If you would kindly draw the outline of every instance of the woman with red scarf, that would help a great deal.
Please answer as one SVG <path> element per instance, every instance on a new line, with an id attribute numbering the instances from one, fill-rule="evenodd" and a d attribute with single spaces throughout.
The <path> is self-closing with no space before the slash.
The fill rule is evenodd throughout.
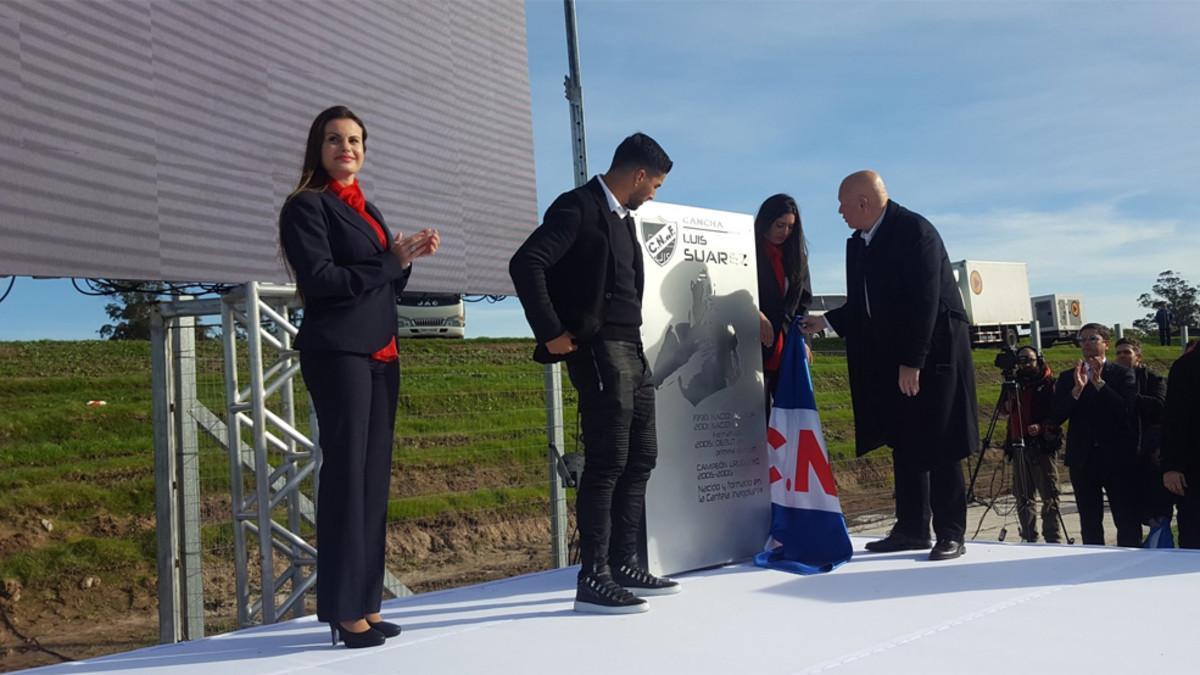
<path id="1" fill-rule="evenodd" d="M 413 260 L 435 253 L 441 241 L 437 231 L 428 228 L 410 236 L 390 233 L 379 210 L 365 200 L 357 180 L 365 155 L 367 132 L 361 120 L 342 105 L 321 112 L 310 127 L 300 183 L 284 203 L 279 220 L 280 242 L 304 302 L 303 318 L 295 344 L 300 353 L 301 370 L 318 419 L 322 457 L 317 504 L 317 618 L 330 624 L 335 646 L 339 639 L 351 648 L 376 646 L 400 633 L 400 626 L 384 621 L 380 613 L 383 586 L 386 520 L 399 381 L 396 300 L 409 278 Z"/>
<path id="2" fill-rule="evenodd" d="M 755 218 L 755 232 L 758 257 L 758 294 L 760 314 L 760 339 L 763 346 L 763 362 L 766 396 L 766 413 L 769 420 L 772 399 L 778 379 L 787 327 L 794 316 L 805 314 L 812 297 L 806 246 L 798 207 L 794 199 L 786 194 L 775 194 L 763 202 Z"/>

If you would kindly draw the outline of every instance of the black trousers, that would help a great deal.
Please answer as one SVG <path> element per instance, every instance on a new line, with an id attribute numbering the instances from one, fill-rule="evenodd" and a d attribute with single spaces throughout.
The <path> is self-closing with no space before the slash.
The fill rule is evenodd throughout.
<path id="1" fill-rule="evenodd" d="M 1104 494 L 1107 494 L 1109 504 L 1117 531 L 1117 546 L 1130 547 L 1140 547 L 1142 543 L 1142 527 L 1138 500 L 1136 467 L 1131 466 L 1122 470 L 1098 471 L 1071 466 L 1069 473 L 1077 505 L 1083 544 L 1105 545 L 1105 538 L 1103 521 L 1104 505 Z"/>
<path id="2" fill-rule="evenodd" d="M 1184 496 L 1178 499 L 1177 506 L 1178 520 L 1179 548 L 1200 549 L 1200 475 L 1184 474 L 1189 483 Z"/>
<path id="3" fill-rule="evenodd" d="M 301 352 L 301 370 L 317 414 L 322 455 L 317 501 L 317 612 L 319 621 L 353 621 L 380 610 L 382 600 L 387 513 L 395 419 L 400 376 L 398 362 L 383 363 L 361 354 L 318 352 Z"/>
<path id="4" fill-rule="evenodd" d="M 654 388 L 650 380 L 650 372 L 640 343 L 597 339 L 581 347 L 567 362 L 569 377 L 578 394 L 585 458 L 584 469 L 578 486 L 576 507 L 581 549 L 581 574 L 603 572 L 609 563 L 633 562 L 637 559 L 647 483 L 657 458 Z"/>
<path id="5" fill-rule="evenodd" d="M 940 463 L 928 470 L 922 470 L 909 462 L 897 461 L 896 456 L 901 451 L 893 450 L 893 456 L 897 521 L 893 531 L 915 538 L 930 539 L 930 524 L 932 519 L 933 532 L 938 540 L 946 539 L 960 542 L 964 541 L 966 525 L 966 492 L 961 460 Z"/>
<path id="6" fill-rule="evenodd" d="M 1170 344 L 1171 336 L 1171 329 L 1169 324 L 1159 324 L 1159 336 L 1160 346 L 1165 346 Z"/>

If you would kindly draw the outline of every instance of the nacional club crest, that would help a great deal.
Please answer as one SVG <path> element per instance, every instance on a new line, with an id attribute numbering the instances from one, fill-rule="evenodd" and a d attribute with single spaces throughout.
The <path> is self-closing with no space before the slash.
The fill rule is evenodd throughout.
<path id="1" fill-rule="evenodd" d="M 645 218 L 641 223 L 642 227 L 642 235 L 645 247 L 651 258 L 660 266 L 665 266 L 671 259 L 677 247 L 678 224 L 673 221 L 657 221 Z"/>

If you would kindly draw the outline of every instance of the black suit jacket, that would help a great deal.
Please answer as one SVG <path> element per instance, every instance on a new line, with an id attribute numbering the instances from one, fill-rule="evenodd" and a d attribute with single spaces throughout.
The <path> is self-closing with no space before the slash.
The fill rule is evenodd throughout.
<path id="1" fill-rule="evenodd" d="M 855 424 L 856 450 L 860 455 L 885 443 L 896 449 L 896 461 L 924 468 L 965 457 L 979 447 L 975 374 L 968 329 L 959 291 L 941 237 L 927 219 L 889 200 L 882 222 L 868 247 L 858 231 L 847 242 L 847 303 L 825 315 L 846 344 Z M 899 365 L 920 368 L 919 393 L 914 398 L 902 395 L 898 386 Z"/>
<path id="2" fill-rule="evenodd" d="M 381 244 L 373 228 L 360 215 L 331 192 L 308 190 L 294 195 L 283 206 L 280 217 L 282 245 L 304 299 L 304 314 L 295 344 L 299 350 L 332 351 L 370 354 L 384 347 L 397 332 L 396 298 L 407 282 L 412 270 L 403 268 L 394 254 Z M 382 227 L 389 242 L 391 235 L 379 211 L 368 202 L 366 209 Z"/>
<path id="3" fill-rule="evenodd" d="M 516 291 L 538 344 L 533 359 L 546 364 L 566 357 L 550 355 L 544 344 L 568 330 L 581 344 L 593 337 L 604 325 L 612 278 L 615 274 L 616 264 L 610 244 L 611 238 L 624 231 L 636 242 L 637 238 L 630 225 L 611 212 L 599 178 L 595 177 L 584 185 L 559 196 L 546 211 L 542 225 L 534 230 L 510 260 L 509 271 Z M 644 270 L 640 247 L 635 247 L 633 266 L 639 302 L 644 290 Z"/>
<path id="4" fill-rule="evenodd" d="M 1200 408 L 1200 347 L 1180 357 L 1169 370 L 1164 414 L 1161 459 L 1163 471 L 1179 471 L 1184 473 L 1189 482 L 1188 491 L 1200 491 L 1200 416 L 1196 413 Z"/>
<path id="5" fill-rule="evenodd" d="M 1053 422 L 1060 425 L 1068 421 L 1065 462 L 1074 469 L 1102 475 L 1112 471 L 1128 471 L 1135 461 L 1137 445 L 1135 409 L 1137 397 L 1136 379 L 1133 371 L 1111 361 L 1106 361 L 1101 374 L 1106 385 L 1098 390 L 1090 384 L 1086 385 L 1077 401 L 1070 395 L 1074 387 L 1074 368 L 1069 368 L 1060 374 L 1056 386 Z"/>
<path id="6" fill-rule="evenodd" d="M 759 309 L 772 324 L 776 340 L 791 321 L 792 317 L 805 314 L 812 299 L 811 282 L 807 263 L 801 273 L 801 281 L 798 285 L 789 287 L 786 294 L 781 292 L 769 259 L 759 250 L 757 260 L 758 296 Z M 763 349 L 764 361 L 774 351 L 774 347 Z"/>

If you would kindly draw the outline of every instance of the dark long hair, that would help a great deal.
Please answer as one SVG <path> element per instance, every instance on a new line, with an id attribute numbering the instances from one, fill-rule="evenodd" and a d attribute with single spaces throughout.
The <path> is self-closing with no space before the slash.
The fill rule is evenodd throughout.
<path id="1" fill-rule="evenodd" d="M 292 195 L 305 190 L 324 190 L 332 179 L 322 164 L 321 154 L 326 124 L 330 121 L 340 119 L 351 119 L 362 129 L 362 148 L 365 156 L 368 132 L 363 121 L 347 107 L 338 105 L 331 107 L 321 112 L 313 121 L 308 133 L 304 158 L 300 179 Z"/>
<path id="2" fill-rule="evenodd" d="M 367 136 L 367 130 L 362 120 L 347 107 L 339 105 L 328 108 L 317 115 L 310 127 L 307 138 L 304 159 L 299 181 L 295 188 L 284 201 L 285 204 L 297 194 L 303 191 L 321 191 L 327 188 L 331 178 L 322 163 L 322 147 L 324 140 L 326 124 L 331 120 L 344 119 L 353 120 L 362 130 L 362 148 L 365 157 Z M 279 253 L 291 278 L 296 278 L 282 246 L 282 208 L 278 224 L 280 236 Z"/>
<path id="3" fill-rule="evenodd" d="M 760 207 L 755 218 L 755 232 L 756 244 L 760 251 L 767 245 L 766 235 L 775 220 L 788 213 L 794 214 L 797 222 L 782 245 L 784 271 L 789 283 L 789 292 L 799 292 L 807 265 L 807 251 L 799 208 L 794 198 L 789 195 L 781 193 L 767 198 Z"/>

